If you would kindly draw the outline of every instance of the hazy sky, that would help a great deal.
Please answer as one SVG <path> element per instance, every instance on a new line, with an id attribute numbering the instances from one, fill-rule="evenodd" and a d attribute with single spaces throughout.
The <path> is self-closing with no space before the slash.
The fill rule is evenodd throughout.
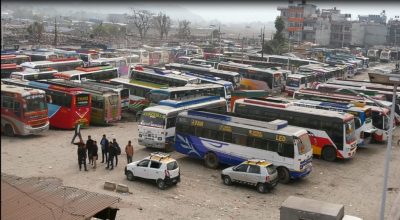
<path id="1" fill-rule="evenodd" d="M 92 11 L 90 12 L 124 13 L 129 12 L 130 8 L 134 7 L 142 9 L 148 9 L 155 12 L 162 11 L 178 19 L 188 11 L 192 13 L 194 20 L 197 15 L 208 21 L 216 19 L 224 23 L 231 22 L 237 23 L 240 22 L 251 22 L 258 21 L 265 22 L 274 21 L 279 14 L 277 7 L 282 6 L 287 7 L 289 1 L 285 0 L 260 2 L 247 2 L 243 3 L 235 1 L 229 2 L 214 1 L 197 2 L 169 1 L 164 2 L 160 1 L 155 2 L 149 1 L 125 1 L 108 3 L 104 2 L 96 3 L 92 1 L 85 2 L 73 0 L 67 4 L 65 1 L 47 2 L 41 2 L 40 5 L 55 6 L 62 10 L 70 9 Z M 306 2 L 314 4 L 319 8 L 326 9 L 336 7 L 343 13 L 352 13 L 352 19 L 356 19 L 358 15 L 379 14 L 385 9 L 388 19 L 400 15 L 400 1 L 364 1 L 339 1 L 333 0 L 321 1 L 312 0 Z M 293 1 L 296 3 L 302 2 L 300 1 Z M 15 0 L 14 4 L 19 4 Z"/>

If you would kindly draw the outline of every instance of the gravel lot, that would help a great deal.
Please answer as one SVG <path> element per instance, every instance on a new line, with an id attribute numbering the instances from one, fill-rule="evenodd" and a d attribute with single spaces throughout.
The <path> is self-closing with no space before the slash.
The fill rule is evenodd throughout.
<path id="1" fill-rule="evenodd" d="M 220 176 L 221 169 L 213 170 L 204 167 L 202 161 L 189 158 L 176 152 L 172 152 L 172 156 L 178 160 L 181 168 L 181 182 L 175 187 L 170 188 L 164 191 L 158 190 L 155 184 L 141 181 L 128 182 L 124 175 L 124 167 L 126 163 L 124 148 L 129 139 L 134 143 L 135 153 L 133 160 L 139 160 L 148 155 L 152 151 L 137 145 L 137 122 L 121 122 L 109 127 L 92 127 L 81 131 L 85 140 L 89 134 L 99 143 L 102 134 L 106 134 L 110 138 L 115 137 L 119 143 L 123 152 L 119 159 L 119 165 L 113 171 L 105 170 L 99 159 L 97 169 L 90 168 L 89 172 L 79 171 L 77 161 L 76 146 L 69 144 L 74 131 L 50 130 L 42 135 L 30 137 L 17 137 L 13 138 L 2 136 L 1 157 L 1 172 L 24 177 L 33 177 L 37 176 L 56 177 L 62 180 L 65 185 L 120 197 L 120 210 L 117 215 L 117 219 L 261 219 L 279 219 L 279 208 L 281 204 L 288 196 L 293 195 L 335 203 L 345 204 L 345 214 L 357 216 L 366 219 L 378 219 L 381 196 L 383 170 L 386 144 L 371 144 L 365 149 L 359 149 L 354 159 L 345 161 L 327 162 L 317 159 L 313 159 L 313 171 L 309 176 L 300 181 L 293 182 L 287 185 L 279 184 L 271 193 L 259 194 L 252 188 L 241 186 L 223 186 Z M 400 189 L 400 146 L 394 145 L 390 167 L 387 203 L 387 215 Z M 103 190 L 104 181 L 112 181 L 128 185 L 132 194 L 120 194 Z M 395 144 L 399 138 L 400 129 L 396 129 L 394 139 Z"/>

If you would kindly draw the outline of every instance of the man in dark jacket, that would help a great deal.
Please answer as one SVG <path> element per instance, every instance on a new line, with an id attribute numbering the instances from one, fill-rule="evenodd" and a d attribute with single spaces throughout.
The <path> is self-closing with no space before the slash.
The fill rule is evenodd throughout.
<path id="1" fill-rule="evenodd" d="M 116 167 L 118 164 L 118 155 L 122 154 L 121 153 L 121 149 L 118 143 L 117 143 L 115 138 L 114 138 L 112 143 L 113 147 L 113 148 L 115 152 L 114 156 L 116 161 L 115 164 Z"/>
<path id="2" fill-rule="evenodd" d="M 81 125 L 82 124 L 77 123 L 75 126 L 75 130 L 74 130 L 75 132 L 73 137 L 71 141 L 71 144 L 74 143 L 75 138 L 76 138 L 78 135 L 81 140 L 82 138 L 80 131 Z"/>
<path id="3" fill-rule="evenodd" d="M 105 134 L 103 134 L 103 136 L 100 142 L 102 154 L 102 159 L 101 163 L 104 163 L 104 159 L 105 157 L 105 161 L 108 165 L 108 157 L 109 141 L 107 139 Z"/>
<path id="4" fill-rule="evenodd" d="M 86 142 L 87 153 L 89 158 L 89 164 L 93 165 L 92 155 L 93 147 L 93 140 L 92 140 L 90 135 L 89 134 L 88 139 Z"/>
<path id="5" fill-rule="evenodd" d="M 114 157 L 115 157 L 117 153 L 115 148 L 113 144 L 111 144 L 113 143 L 109 144 L 108 153 L 109 153 L 108 157 L 108 161 L 106 169 L 108 169 L 113 170 L 114 164 L 113 165 Z"/>
<path id="6" fill-rule="evenodd" d="M 74 143 L 74 144 L 78 146 L 77 152 L 78 156 L 79 171 L 80 170 L 81 172 L 82 165 L 83 163 L 84 167 L 84 170 L 87 171 L 88 171 L 86 165 L 86 157 L 87 157 L 85 145 L 82 139 L 79 140 L 81 141 Z"/>

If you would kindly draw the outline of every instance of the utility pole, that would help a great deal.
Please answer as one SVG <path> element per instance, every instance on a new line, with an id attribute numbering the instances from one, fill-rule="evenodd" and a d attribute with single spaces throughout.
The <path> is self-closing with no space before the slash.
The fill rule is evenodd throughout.
<path id="1" fill-rule="evenodd" d="M 57 20 L 55 16 L 54 31 L 54 47 L 58 46 L 57 45 L 58 38 L 57 40 L 58 37 L 57 34 L 58 34 L 57 31 Z"/>
<path id="2" fill-rule="evenodd" d="M 342 49 L 344 46 L 344 32 L 345 26 L 343 23 L 342 30 Z"/>
<path id="3" fill-rule="evenodd" d="M 4 31 L 4 25 L 5 25 L 3 21 L 5 21 L 5 19 L 3 20 L 2 18 L 1 27 L 1 50 L 4 50 L 4 39 L 3 35 Z"/>
<path id="4" fill-rule="evenodd" d="M 264 56 L 263 50 L 264 48 L 264 42 L 265 28 L 265 24 L 264 27 L 262 30 L 261 36 L 262 38 L 262 59 Z"/>
<path id="5" fill-rule="evenodd" d="M 243 62 L 243 57 L 244 53 L 243 55 L 244 51 L 244 37 L 242 37 L 242 48 L 241 46 L 242 54 L 242 64 Z"/>

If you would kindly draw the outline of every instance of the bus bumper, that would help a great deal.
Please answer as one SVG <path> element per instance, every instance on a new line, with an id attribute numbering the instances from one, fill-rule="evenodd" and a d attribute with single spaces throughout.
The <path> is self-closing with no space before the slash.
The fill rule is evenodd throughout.
<path id="1" fill-rule="evenodd" d="M 297 179 L 302 178 L 308 175 L 309 175 L 312 170 L 312 166 L 310 166 L 308 167 L 302 171 L 299 172 L 295 171 L 290 171 L 289 174 L 292 180 L 293 179 Z"/>
<path id="2" fill-rule="evenodd" d="M 166 146 L 165 142 L 159 142 L 154 140 L 139 138 L 138 140 L 138 144 L 146 147 L 153 148 L 161 149 L 165 149 Z"/>
<path id="3" fill-rule="evenodd" d="M 23 134 L 22 135 L 38 134 L 44 131 L 49 130 L 49 122 L 47 122 L 44 126 L 38 127 L 32 127 L 28 125 L 25 125 L 23 130 Z"/>

